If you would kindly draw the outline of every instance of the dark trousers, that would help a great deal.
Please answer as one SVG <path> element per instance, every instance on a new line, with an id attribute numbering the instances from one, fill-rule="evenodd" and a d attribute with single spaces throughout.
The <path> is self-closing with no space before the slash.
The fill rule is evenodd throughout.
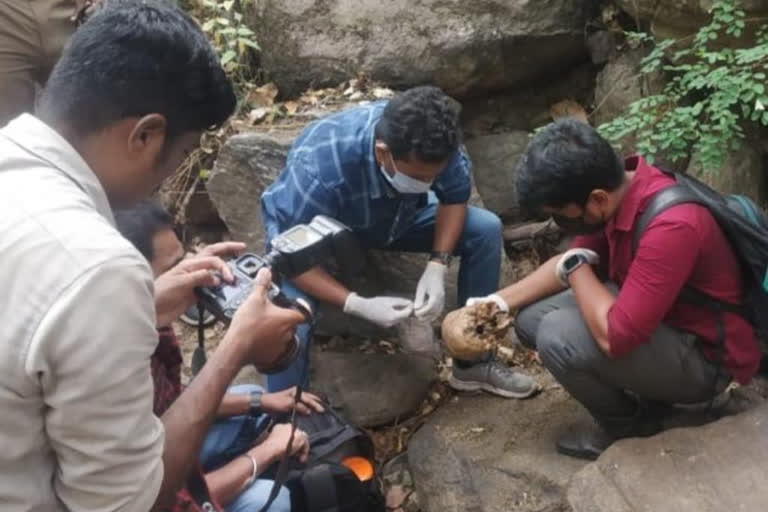
<path id="1" fill-rule="evenodd" d="M 725 369 L 718 371 L 717 366 L 705 358 L 700 350 L 695 336 L 662 324 L 647 342 L 626 355 L 615 359 L 610 358 L 601 351 L 583 319 L 571 291 L 567 290 L 526 307 L 518 313 L 515 327 L 520 340 L 525 346 L 538 351 L 541 361 L 568 393 L 584 405 L 593 415 L 608 418 L 633 415 L 638 405 L 625 391 L 630 391 L 642 399 L 668 403 L 694 403 L 707 401 L 726 387 L 730 380 Z"/>

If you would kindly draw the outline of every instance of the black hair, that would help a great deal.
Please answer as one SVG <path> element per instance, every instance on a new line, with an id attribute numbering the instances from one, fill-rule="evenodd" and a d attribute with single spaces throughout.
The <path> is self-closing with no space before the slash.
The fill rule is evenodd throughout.
<path id="1" fill-rule="evenodd" d="M 104 0 L 91 17 L 74 33 L 53 70 L 41 98 L 38 110 L 41 118 L 50 123 L 64 123 L 79 135 L 94 133 L 121 119 L 156 113 L 164 115 L 167 122 L 167 138 L 171 139 L 185 132 L 204 130 L 221 125 L 234 111 L 236 100 L 231 83 L 224 73 L 217 56 L 196 22 L 172 3 L 155 0 Z"/>
<path id="2" fill-rule="evenodd" d="M 559 208 L 571 203 L 584 206 L 593 190 L 600 189 L 611 191 L 619 187 L 624 181 L 624 165 L 612 146 L 593 128 L 584 122 L 573 119 L 562 119 L 549 125 L 537 133 L 526 149 L 518 164 L 516 172 L 516 187 L 519 203 L 524 209 L 535 211 L 544 206 Z"/>
<path id="3" fill-rule="evenodd" d="M 386 143 L 395 159 L 400 160 L 407 160 L 412 156 L 424 162 L 435 163 L 445 161 L 457 151 L 461 141 L 459 122 L 459 113 L 453 102 L 441 89 L 431 86 L 423 86 L 410 89 L 397 95 L 388 102 L 376 127 L 376 138 Z"/>
<path id="4" fill-rule="evenodd" d="M 153 245 L 153 236 L 164 229 L 172 229 L 174 225 L 173 219 L 169 212 L 161 205 L 151 200 L 145 200 L 138 203 L 132 208 L 115 211 L 114 215 L 118 231 L 135 246 L 138 251 L 151 263 L 154 256 Z"/>

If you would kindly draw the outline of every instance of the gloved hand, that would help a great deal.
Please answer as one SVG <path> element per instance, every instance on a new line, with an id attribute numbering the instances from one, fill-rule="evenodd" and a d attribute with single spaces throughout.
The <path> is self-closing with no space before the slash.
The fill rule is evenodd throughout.
<path id="1" fill-rule="evenodd" d="M 385 328 L 391 327 L 401 322 L 410 316 L 413 311 L 413 302 L 407 299 L 395 297 L 383 297 L 363 298 L 353 292 L 349 294 L 345 302 L 343 310 L 346 313 L 358 316 Z"/>
<path id="2" fill-rule="evenodd" d="M 417 318 L 423 320 L 432 321 L 438 318 L 443 311 L 445 300 L 444 276 L 446 271 L 446 265 L 435 261 L 429 261 L 418 283 L 414 303 L 414 313 Z"/>
<path id="3" fill-rule="evenodd" d="M 598 254 L 589 249 L 581 248 L 575 248 L 567 251 L 561 256 L 556 265 L 556 274 L 557 278 L 562 285 L 568 287 L 567 275 L 564 263 L 570 257 L 576 254 L 582 255 L 588 264 L 593 265 L 599 264 L 600 259 Z"/>
<path id="4" fill-rule="evenodd" d="M 509 313 L 509 306 L 500 295 L 496 294 L 492 294 L 484 297 L 477 297 L 469 298 L 466 303 L 466 306 L 472 306 L 476 304 L 487 302 L 493 302 L 498 306 L 500 310 L 506 313 Z"/>

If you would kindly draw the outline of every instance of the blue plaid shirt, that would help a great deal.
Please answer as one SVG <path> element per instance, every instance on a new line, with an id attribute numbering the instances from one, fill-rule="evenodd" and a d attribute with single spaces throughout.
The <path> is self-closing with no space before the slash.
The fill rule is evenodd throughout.
<path id="1" fill-rule="evenodd" d="M 295 141 L 288 155 L 285 167 L 277 179 L 262 195 L 261 207 L 268 241 L 281 232 L 295 225 L 309 222 L 315 215 L 323 214 L 336 219 L 353 229 L 365 246 L 385 247 L 403 235 L 420 209 L 427 205 L 427 194 L 400 194 L 389 185 L 382 175 L 374 156 L 375 127 L 387 102 L 381 101 L 340 112 L 309 124 Z M 432 190 L 442 204 L 467 203 L 471 190 L 471 161 L 462 147 L 433 183 Z"/>

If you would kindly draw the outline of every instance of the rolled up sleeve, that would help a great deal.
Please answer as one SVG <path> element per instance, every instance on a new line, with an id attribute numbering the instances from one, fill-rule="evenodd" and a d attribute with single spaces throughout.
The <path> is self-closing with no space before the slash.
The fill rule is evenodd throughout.
<path id="1" fill-rule="evenodd" d="M 26 360 L 26 372 L 40 379 L 45 405 L 45 428 L 57 460 L 54 484 L 58 496 L 68 510 L 146 512 L 154 505 L 163 477 L 162 457 L 164 437 L 163 423 L 152 413 L 153 387 L 150 371 L 150 358 L 157 344 L 152 281 L 145 263 L 137 255 L 118 258 L 85 272 L 64 291 L 44 317 L 32 341 Z"/>
<path id="2" fill-rule="evenodd" d="M 634 258 L 616 299 L 608 314 L 608 335 L 611 354 L 617 357 L 627 354 L 636 347 L 649 341 L 653 332 L 657 329 L 677 298 L 682 288 L 689 278 L 701 248 L 701 241 L 694 227 L 684 222 L 674 222 L 658 219 L 649 226 L 641 238 Z"/>
<path id="3" fill-rule="evenodd" d="M 432 188 L 441 204 L 456 204 L 467 203 L 471 195 L 471 181 L 472 163 L 463 146 L 433 184 Z"/>

